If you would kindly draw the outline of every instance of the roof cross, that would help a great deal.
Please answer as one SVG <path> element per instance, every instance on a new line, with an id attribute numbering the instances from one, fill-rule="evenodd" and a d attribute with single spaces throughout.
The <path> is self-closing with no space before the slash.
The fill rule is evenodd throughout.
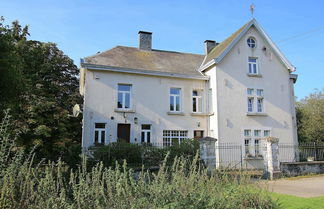
<path id="1" fill-rule="evenodd" d="M 254 11 L 254 7 L 255 7 L 253 3 L 250 5 L 250 11 L 253 18 Z"/>

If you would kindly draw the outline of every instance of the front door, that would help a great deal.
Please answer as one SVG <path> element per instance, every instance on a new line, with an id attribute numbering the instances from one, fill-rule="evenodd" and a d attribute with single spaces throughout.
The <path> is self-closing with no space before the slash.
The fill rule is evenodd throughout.
<path id="1" fill-rule="evenodd" d="M 130 143 L 130 124 L 118 124 L 117 132 L 117 136 L 118 140 L 120 140 Z"/>

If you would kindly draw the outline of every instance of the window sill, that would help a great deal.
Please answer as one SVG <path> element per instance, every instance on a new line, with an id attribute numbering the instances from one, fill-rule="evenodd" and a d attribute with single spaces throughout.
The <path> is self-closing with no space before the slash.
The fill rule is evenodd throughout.
<path id="1" fill-rule="evenodd" d="M 262 75 L 260 74 L 255 74 L 247 73 L 247 76 L 252 77 L 262 77 Z"/>
<path id="2" fill-rule="evenodd" d="M 242 159 L 247 160 L 262 160 L 265 158 L 261 157 L 245 157 Z"/>
<path id="3" fill-rule="evenodd" d="M 212 114 L 200 112 L 191 112 L 191 115 L 194 116 L 208 116 Z"/>
<path id="4" fill-rule="evenodd" d="M 174 112 L 168 111 L 167 114 L 170 115 L 179 115 L 184 116 L 184 113 L 182 112 Z"/>
<path id="5" fill-rule="evenodd" d="M 113 111 L 118 112 L 124 112 L 131 113 L 135 113 L 135 110 L 131 109 L 123 109 L 115 108 L 115 110 Z"/>
<path id="6" fill-rule="evenodd" d="M 255 112 L 247 112 L 246 115 L 249 116 L 267 116 L 267 113 Z"/>

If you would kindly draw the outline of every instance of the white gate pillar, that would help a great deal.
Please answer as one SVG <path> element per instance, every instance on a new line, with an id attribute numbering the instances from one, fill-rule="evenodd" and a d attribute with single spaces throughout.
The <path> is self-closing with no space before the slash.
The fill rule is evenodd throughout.
<path id="1" fill-rule="evenodd" d="M 265 166 L 264 175 L 265 177 L 272 180 L 279 177 L 281 172 L 280 170 L 279 153 L 279 147 L 278 142 L 279 144 L 279 139 L 274 137 L 266 137 L 264 141 L 265 144 L 264 145 L 265 148 L 264 153 L 264 162 Z"/>

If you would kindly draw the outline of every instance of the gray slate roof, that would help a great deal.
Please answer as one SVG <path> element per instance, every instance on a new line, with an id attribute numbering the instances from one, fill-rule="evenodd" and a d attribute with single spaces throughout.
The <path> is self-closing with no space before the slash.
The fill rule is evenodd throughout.
<path id="1" fill-rule="evenodd" d="M 117 46 L 107 51 L 88 57 L 84 59 L 86 63 L 98 65 L 111 66 L 123 68 L 145 70 L 161 72 L 174 73 L 197 76 L 203 75 L 199 72 L 197 70 L 200 66 L 204 58 L 204 55 L 186 53 L 167 51 L 157 50 L 153 49 L 149 51 L 145 50 L 141 50 L 137 48 L 133 47 Z"/>

